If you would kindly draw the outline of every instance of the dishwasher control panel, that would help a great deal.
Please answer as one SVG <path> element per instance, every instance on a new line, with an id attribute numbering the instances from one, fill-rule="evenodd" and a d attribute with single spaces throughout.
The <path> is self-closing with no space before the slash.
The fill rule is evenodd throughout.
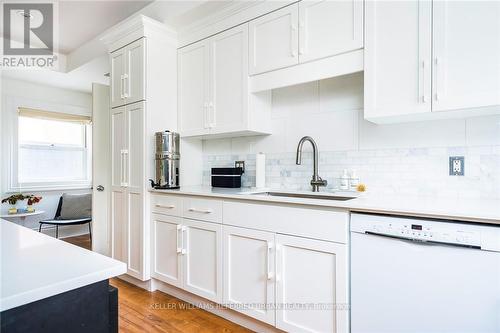
<path id="1" fill-rule="evenodd" d="M 401 238 L 419 241 L 428 241 L 461 245 L 466 246 L 481 247 L 481 232 L 472 225 L 453 223 L 440 222 L 429 220 L 393 217 L 364 215 L 360 214 L 353 214 L 351 225 L 351 231 L 356 231 L 364 233 L 381 235 Z M 362 218 L 368 216 L 370 218 Z"/>

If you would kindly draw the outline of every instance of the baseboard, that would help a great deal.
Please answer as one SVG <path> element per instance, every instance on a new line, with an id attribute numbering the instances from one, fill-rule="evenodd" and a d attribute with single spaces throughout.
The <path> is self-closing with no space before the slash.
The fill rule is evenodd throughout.
<path id="1" fill-rule="evenodd" d="M 153 291 L 158 290 L 182 300 L 188 303 L 201 308 L 207 311 L 251 330 L 255 332 L 269 333 L 284 332 L 276 328 L 267 324 L 230 309 L 227 309 L 217 306 L 217 304 L 178 288 L 155 279 L 151 279 L 151 287 Z"/>
<path id="2" fill-rule="evenodd" d="M 144 289 L 148 291 L 153 291 L 156 289 L 152 288 L 152 280 L 143 281 L 135 278 L 126 274 L 122 274 L 124 275 L 117 276 L 117 278 L 134 285 L 140 288 Z"/>

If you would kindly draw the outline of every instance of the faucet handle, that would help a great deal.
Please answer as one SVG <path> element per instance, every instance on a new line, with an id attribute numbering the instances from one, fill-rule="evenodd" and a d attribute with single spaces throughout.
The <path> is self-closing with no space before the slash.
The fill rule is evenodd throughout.
<path id="1" fill-rule="evenodd" d="M 323 180 L 319 175 L 317 180 L 313 179 L 312 179 L 310 184 L 313 186 L 327 186 L 328 183 L 327 180 Z"/>

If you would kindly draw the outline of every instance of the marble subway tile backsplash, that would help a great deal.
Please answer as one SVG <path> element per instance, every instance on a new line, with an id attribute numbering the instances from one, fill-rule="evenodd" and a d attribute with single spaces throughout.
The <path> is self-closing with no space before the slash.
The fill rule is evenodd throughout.
<path id="1" fill-rule="evenodd" d="M 500 199 L 500 145 L 489 146 L 428 148 L 405 148 L 320 152 L 319 173 L 322 178 L 328 180 L 328 189 L 338 188 L 340 177 L 344 169 L 354 169 L 361 182 L 367 185 L 368 191 L 388 195 L 431 195 L 440 197 L 485 198 Z M 310 190 L 309 182 L 312 175 L 312 152 L 304 152 L 302 165 L 295 165 L 295 152 L 266 154 L 266 187 L 296 190 Z M 246 164 L 246 171 L 242 179 L 242 186 L 248 187 L 255 186 L 255 154 L 228 154 L 212 155 L 206 154 L 203 158 L 203 185 L 210 186 L 210 171 L 212 167 L 225 167 L 234 166 L 234 160 L 244 160 Z M 448 157 L 456 155 L 465 156 L 465 176 L 448 176 Z"/>

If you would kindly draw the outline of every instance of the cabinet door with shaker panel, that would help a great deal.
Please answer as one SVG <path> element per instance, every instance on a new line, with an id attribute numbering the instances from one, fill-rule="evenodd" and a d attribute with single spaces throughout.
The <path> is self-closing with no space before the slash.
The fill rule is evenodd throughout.
<path id="1" fill-rule="evenodd" d="M 143 279 L 145 270 L 143 257 L 144 251 L 144 206 L 145 202 L 144 189 L 144 144 L 144 103 L 140 102 L 112 109 L 111 115 L 112 153 L 112 201 L 111 218 L 113 234 L 112 240 L 113 258 L 127 262 L 128 274 L 139 279 Z"/>

